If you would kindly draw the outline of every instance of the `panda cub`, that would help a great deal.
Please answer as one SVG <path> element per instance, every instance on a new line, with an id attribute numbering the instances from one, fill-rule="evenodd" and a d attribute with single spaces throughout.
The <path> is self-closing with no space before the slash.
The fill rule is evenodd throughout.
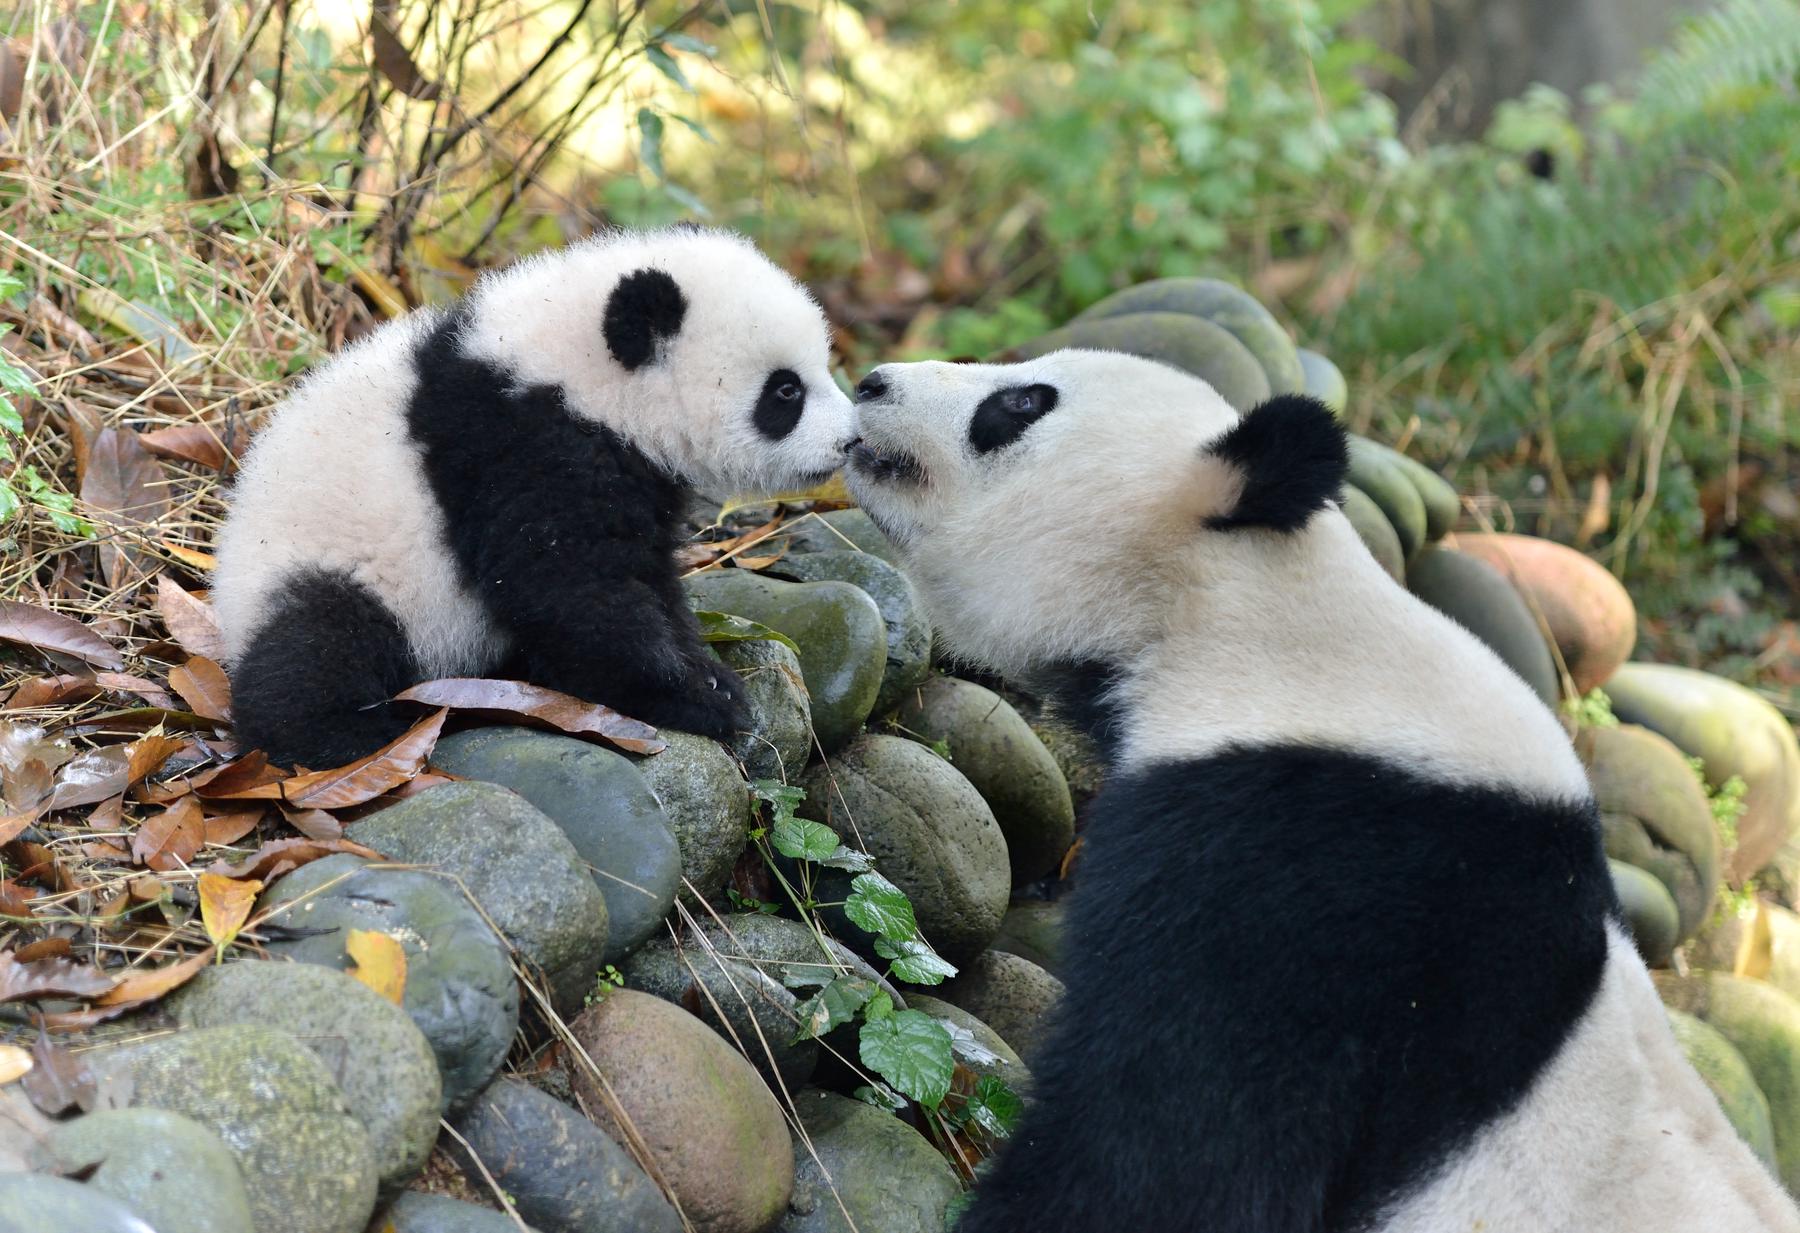
<path id="1" fill-rule="evenodd" d="M 1148 361 L 1113 353 L 1064 351 L 1015 365 L 894 364 L 876 369 L 857 388 L 860 439 L 849 448 L 849 488 L 900 549 L 954 653 L 1059 696 L 1101 742 L 1112 769 L 1090 815 L 1071 921 L 1067 1000 L 1034 1072 L 1037 1098 L 960 1228 L 963 1233 L 1178 1233 L 1678 1233 L 1800 1230 L 1796 1208 L 1736 1135 L 1681 1053 L 1619 916 L 1585 774 L 1554 715 L 1477 639 L 1391 582 L 1335 505 L 1346 472 L 1345 436 L 1321 404 L 1291 395 L 1239 416 L 1205 383 Z M 1042 529 L 1068 523 L 1083 532 L 1046 545 Z"/>
<path id="2" fill-rule="evenodd" d="M 248 453 L 219 536 L 212 594 L 222 626 L 239 738 L 280 763 L 332 766 L 371 752 L 404 730 L 407 718 L 385 706 L 394 693 L 428 678 L 506 673 L 673 728 L 724 737 L 746 722 L 741 680 L 707 653 L 679 588 L 674 553 L 690 491 L 766 491 L 811 485 L 837 471 L 852 433 L 852 406 L 828 373 L 828 325 L 808 293 L 740 236 L 693 228 L 613 233 L 520 262 L 482 280 L 453 308 L 419 311 L 383 327 L 318 368 L 278 407 Z"/>

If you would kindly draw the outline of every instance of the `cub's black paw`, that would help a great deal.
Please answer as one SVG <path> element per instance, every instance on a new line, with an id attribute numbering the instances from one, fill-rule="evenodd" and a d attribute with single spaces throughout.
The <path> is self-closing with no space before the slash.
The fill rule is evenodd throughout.
<path id="1" fill-rule="evenodd" d="M 728 739 L 750 726 L 751 714 L 747 703 L 744 683 L 731 669 L 715 661 L 697 664 L 684 688 L 659 700 L 654 714 L 644 717 L 651 723 L 721 740 Z"/>

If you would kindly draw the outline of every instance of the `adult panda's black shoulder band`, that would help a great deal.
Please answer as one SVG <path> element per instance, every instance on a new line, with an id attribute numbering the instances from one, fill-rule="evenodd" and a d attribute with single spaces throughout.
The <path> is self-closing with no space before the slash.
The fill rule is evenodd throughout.
<path id="1" fill-rule="evenodd" d="M 1234 465 L 1242 477 L 1243 489 L 1232 506 L 1206 520 L 1211 529 L 1259 527 L 1290 533 L 1304 526 L 1316 512 L 1340 497 L 1349 465 L 1346 432 L 1323 403 L 1302 395 L 1282 395 L 1257 405 L 1209 449 L 1212 454 Z"/>

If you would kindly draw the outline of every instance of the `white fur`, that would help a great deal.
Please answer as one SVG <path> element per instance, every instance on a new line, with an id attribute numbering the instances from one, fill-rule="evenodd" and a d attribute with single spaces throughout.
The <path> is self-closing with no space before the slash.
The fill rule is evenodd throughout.
<path id="1" fill-rule="evenodd" d="M 532 383 L 562 384 L 572 411 L 607 425 L 689 484 L 717 492 L 771 491 L 817 482 L 836 469 L 851 433 L 851 405 L 829 376 L 829 329 L 817 305 L 798 284 L 740 237 L 718 232 L 675 230 L 610 234 L 532 257 L 481 280 L 471 292 L 472 324 L 463 331 L 462 347 Z M 406 423 L 406 405 L 415 382 L 411 348 L 443 316 L 423 309 L 385 326 L 312 372 L 276 410 L 253 444 L 234 488 L 230 516 L 219 532 L 213 591 L 230 660 L 242 654 L 265 616 L 272 591 L 297 566 L 344 569 L 379 595 L 400 619 L 423 671 L 429 676 L 479 673 L 505 653 L 502 635 L 462 584 Z M 611 357 L 602 329 L 607 299 L 621 276 L 649 265 L 671 273 L 688 302 L 681 328 L 653 362 L 629 373 Z M 805 410 L 793 431 L 774 444 L 758 434 L 749 416 L 768 374 L 791 367 L 806 386 Z"/>
<path id="2" fill-rule="evenodd" d="M 1549 799 L 1586 798 L 1588 782 L 1559 723 L 1522 681 L 1472 635 L 1405 592 L 1372 559 L 1343 515 L 1331 508 L 1293 535 L 1253 529 L 1207 530 L 1204 519 L 1235 501 L 1242 480 L 1204 450 L 1239 418 L 1205 383 L 1148 361 L 1112 353 L 1063 351 L 1013 366 L 906 364 L 880 368 L 888 393 L 858 407 L 861 439 L 879 453 L 913 457 L 925 471 L 920 484 L 873 478 L 853 465 L 848 483 L 865 510 L 898 542 L 952 650 L 1022 680 L 1062 660 L 1099 660 L 1127 666 L 1115 695 L 1123 715 L 1122 764 L 1204 756 L 1236 743 L 1292 741 L 1377 754 L 1441 779 L 1499 786 Z M 1625 938 L 1611 928 L 1603 983 L 1590 1010 L 1521 1106 L 1484 1130 L 1473 1146 L 1378 1224 L 1379 1233 L 1800 1233 L 1795 1207 L 1741 1142 L 1678 1048 L 1643 966 Z M 980 400 L 997 387 L 1044 382 L 1058 388 L 1060 404 L 1011 445 L 982 457 L 968 443 L 968 425 Z"/>

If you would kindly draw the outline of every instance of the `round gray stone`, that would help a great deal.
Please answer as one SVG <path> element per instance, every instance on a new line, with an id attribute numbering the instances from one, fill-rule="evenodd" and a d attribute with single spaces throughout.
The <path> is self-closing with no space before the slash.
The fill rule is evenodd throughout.
<path id="1" fill-rule="evenodd" d="M 788 646 L 767 639 L 713 644 L 713 651 L 744 680 L 752 726 L 738 737 L 731 749 L 752 780 L 766 779 L 784 783 L 798 776 L 812 752 L 810 703 L 798 657 Z"/>
<path id="2" fill-rule="evenodd" d="M 235 1157 L 246 1190 L 256 1233 L 362 1233 L 378 1196 L 373 1150 L 361 1122 L 349 1111 L 339 1087 L 318 1057 L 286 1033 L 253 1024 L 191 1030 L 86 1054 L 98 1083 L 129 1094 L 130 1104 L 182 1113 L 216 1134 Z"/>
<path id="3" fill-rule="evenodd" d="M 938 998 L 915 992 L 910 999 L 910 1008 L 918 1010 L 970 1034 L 978 1046 L 997 1056 L 991 1061 L 977 1061 L 965 1057 L 961 1059 L 978 1075 L 999 1077 L 1016 1093 L 1023 1097 L 1029 1096 L 1033 1082 L 1031 1072 L 1012 1045 L 989 1025 L 976 1016 L 956 1005 Z"/>
<path id="4" fill-rule="evenodd" d="M 986 1022 L 1028 1060 L 1035 1056 L 1065 991 L 1062 982 L 1029 960 L 1008 952 L 989 950 L 963 966 L 958 975 L 938 988 L 939 995 Z"/>
<path id="5" fill-rule="evenodd" d="M 1028 960 L 1060 980 L 1065 953 L 1064 926 L 1066 912 L 1064 900 L 1022 900 L 1009 906 L 999 934 L 992 944 L 992 949 L 1007 952 Z"/>
<path id="6" fill-rule="evenodd" d="M 878 556 L 854 549 L 794 554 L 767 568 L 766 573 L 802 582 L 841 581 L 859 587 L 876 602 L 886 629 L 886 664 L 871 714 L 882 715 L 901 703 L 910 691 L 924 681 L 930 670 L 932 627 L 916 590 L 904 573 Z"/>
<path id="7" fill-rule="evenodd" d="M 950 677 L 934 677 L 910 691 L 893 717 L 903 734 L 928 744 L 942 742 L 947 748 L 951 762 L 986 800 L 1006 839 L 1015 885 L 1026 885 L 1055 871 L 1074 838 L 1074 806 L 1067 782 L 1054 756 L 1015 709 L 996 693 L 977 684 Z"/>
<path id="8" fill-rule="evenodd" d="M 44 1147 L 47 1155 L 61 1173 L 92 1169 L 86 1186 L 114 1198 L 158 1229 L 186 1233 L 255 1233 L 250 1202 L 236 1158 L 217 1134 L 189 1117 L 160 1108 L 103 1109 L 54 1127 Z M 64 1224 L 44 1227 L 79 1229 L 86 1225 Z"/>
<path id="9" fill-rule="evenodd" d="M 834 1093 L 810 1089 L 797 1095 L 794 1107 L 813 1149 L 809 1154 L 796 1134 L 796 1175 L 794 1192 L 777 1233 L 943 1233 L 947 1205 L 962 1190 L 957 1176 L 944 1157 L 916 1131 L 891 1114 Z"/>
<path id="10" fill-rule="evenodd" d="M 551 818 L 561 828 L 591 872 L 606 902 L 609 927 L 603 962 L 615 962 L 656 932 L 673 904 L 681 873 L 681 853 L 659 802 L 632 762 L 622 755 L 567 736 L 514 727 L 470 729 L 440 740 L 431 762 L 443 771 L 508 787 Z"/>
<path id="11" fill-rule="evenodd" d="M 517 793 L 488 782 L 460 782 L 438 786 L 375 813 L 349 827 L 349 836 L 398 862 L 425 865 L 455 876 L 487 917 L 530 965 L 542 973 L 557 1008 L 573 1014 L 594 986 L 608 939 L 608 904 L 572 843 L 554 821 Z"/>
<path id="12" fill-rule="evenodd" d="M 240 961 L 206 969 L 163 1004 L 182 1026 L 196 1028 L 255 1023 L 285 1031 L 315 1053 L 335 1079 L 349 1107 L 369 1133 L 379 1180 L 390 1187 L 402 1183 L 422 1169 L 436 1139 L 442 1100 L 442 1084 L 431 1045 L 404 1010 L 349 975 L 316 964 Z"/>
<path id="13" fill-rule="evenodd" d="M 987 804 L 966 778 L 925 746 L 901 738 L 869 734 L 841 750 L 828 766 L 811 767 L 801 780 L 808 795 L 798 812 L 831 827 L 852 846 L 858 835 L 881 873 L 909 895 L 922 934 L 941 955 L 958 966 L 982 952 L 997 934 L 1010 895 L 1011 873 L 1006 841 Z M 817 896 L 823 902 L 843 901 L 849 891 L 849 875 L 827 870 Z M 859 950 L 871 940 L 833 908 L 833 929 Z"/>
<path id="14" fill-rule="evenodd" d="M 288 874 L 262 895 L 258 911 L 270 912 L 270 923 L 304 933 L 267 943 L 271 954 L 344 971 L 354 966 L 345 948 L 350 931 L 360 929 L 388 933 L 400 941 L 408 959 L 402 1006 L 430 1044 L 437 1061 L 445 1106 L 455 1105 L 483 1087 L 503 1062 L 518 1024 L 519 993 L 506 947 L 453 884 L 427 872 L 366 867 L 358 858 L 342 854 L 321 859 Z"/>
<path id="15" fill-rule="evenodd" d="M 754 963 L 727 957 L 735 948 L 724 938 L 713 944 L 714 933 L 704 939 L 690 936 L 681 942 L 666 937 L 652 940 L 627 960 L 624 973 L 629 987 L 680 1005 L 714 1028 L 745 1055 L 769 1081 L 777 1073 L 789 1092 L 797 1089 L 811 1077 L 818 1061 L 818 1043 L 811 1039 L 795 1040 L 798 998 L 778 978 L 759 969 Z"/>
<path id="16" fill-rule="evenodd" d="M 62 1178 L 38 1174 L 0 1175 L 0 1233 L 160 1233 L 123 1204 L 98 1189 Z"/>
<path id="17" fill-rule="evenodd" d="M 730 753 L 716 741 L 684 733 L 664 731 L 668 748 L 637 763 L 637 768 L 661 804 L 680 851 L 682 878 L 698 892 L 697 898 L 684 887 L 678 896 L 691 905 L 719 894 L 730 879 L 732 869 L 746 845 L 751 816 L 749 788 Z"/>
<path id="18" fill-rule="evenodd" d="M 438 1194 L 406 1191 L 387 1208 L 373 1233 L 519 1233 L 519 1225 L 505 1213 Z"/>
<path id="19" fill-rule="evenodd" d="M 457 1130 L 526 1220 L 543 1233 L 679 1233 L 682 1225 L 673 1208 L 622 1147 L 575 1110 L 523 1081 L 502 1077 L 483 1091 L 458 1120 Z M 452 1155 L 467 1159 L 462 1147 L 451 1146 Z"/>
<path id="20" fill-rule="evenodd" d="M 825 752 L 830 754 L 854 737 L 872 711 L 886 667 L 887 629 L 875 601 L 858 587 L 838 581 L 787 582 L 741 570 L 715 570 L 689 577 L 682 582 L 692 608 L 738 615 L 777 630 L 794 641 L 809 697 L 813 731 Z"/>

